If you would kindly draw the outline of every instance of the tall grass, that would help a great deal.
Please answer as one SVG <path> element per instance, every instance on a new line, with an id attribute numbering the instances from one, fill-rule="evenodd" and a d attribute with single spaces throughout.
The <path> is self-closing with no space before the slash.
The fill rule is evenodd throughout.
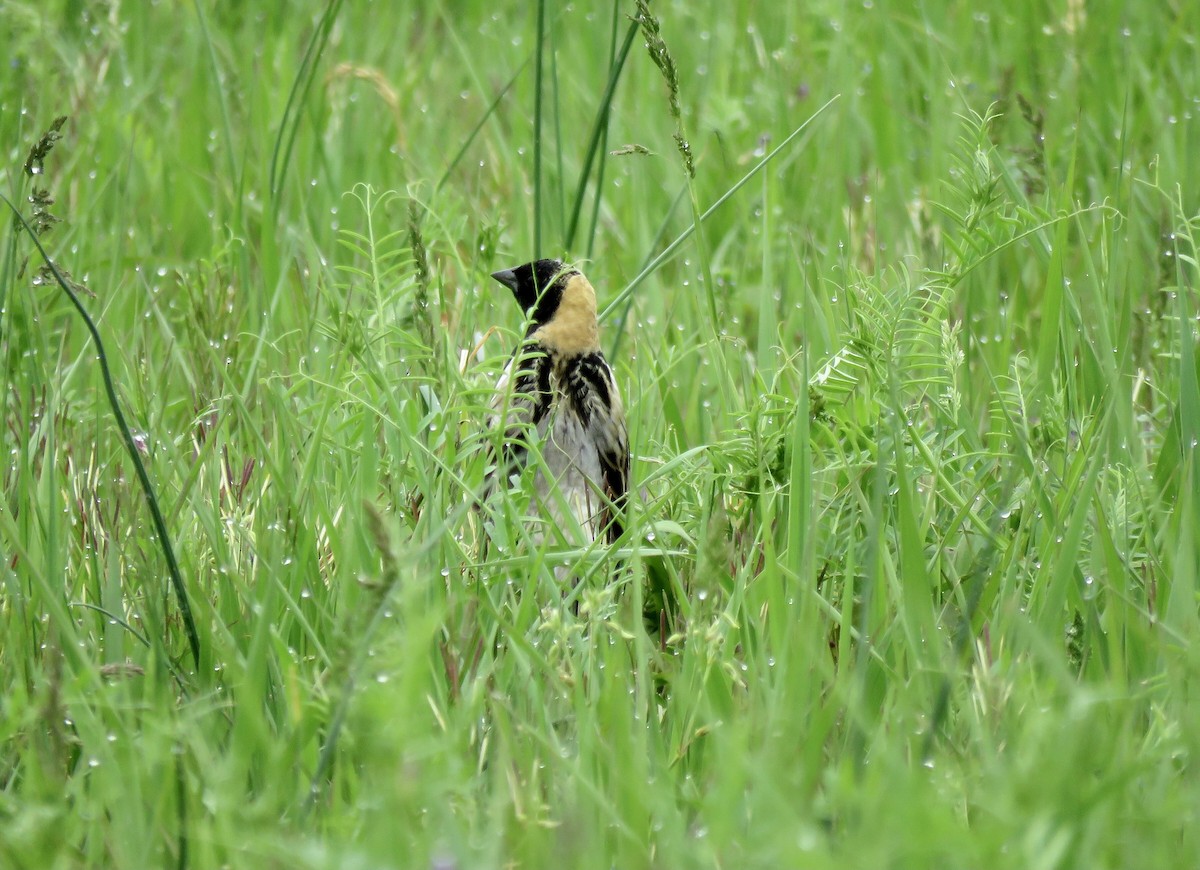
<path id="1" fill-rule="evenodd" d="M 88 319 L 46 272 L 24 226 L 8 220 L 0 254 L 0 410 L 8 449 L 0 496 L 0 858 L 2 866 L 584 867 L 1186 866 L 1196 854 L 1196 675 L 1200 405 L 1196 320 L 1197 59 L 1184 12 L 1169 6 L 1015 8 L 943 1 L 910 13 L 871 4 L 420 4 L 402 11 L 329 1 L 264 11 L 228 5 L 44 3 L 5 6 L 7 60 L 0 81 L 0 185 L 38 234 Z M 519 496 L 476 508 L 493 436 L 483 425 L 491 389 L 520 331 L 520 313 L 487 273 L 541 254 L 586 258 L 630 415 L 636 494 L 620 548 L 571 549 L 526 516 Z M 61 113 L 70 119 L 34 177 L 23 168 L 31 147 Z M 585 580 L 565 596 L 553 568 L 564 563 Z M 185 595 L 171 592 L 170 542 Z"/>

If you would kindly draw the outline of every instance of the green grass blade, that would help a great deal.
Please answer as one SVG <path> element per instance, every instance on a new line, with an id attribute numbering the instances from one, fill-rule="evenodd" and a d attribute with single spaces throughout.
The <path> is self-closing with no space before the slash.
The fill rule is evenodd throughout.
<path id="1" fill-rule="evenodd" d="M 542 231 L 544 202 L 543 191 L 543 119 L 544 93 L 544 56 L 546 48 L 545 17 L 545 0 L 537 0 L 536 11 L 535 54 L 533 153 L 533 186 L 534 194 L 533 211 L 533 257 L 544 257 L 542 249 Z"/>
<path id="2" fill-rule="evenodd" d="M 606 135 L 612 104 L 619 81 L 638 30 L 638 22 L 631 22 L 615 62 L 610 64 L 610 73 L 591 128 L 574 200 L 565 235 L 565 249 L 572 250 L 593 164 L 599 155 L 598 179 L 602 179 L 605 156 L 603 152 L 603 140 Z M 601 198 L 602 191 L 599 180 L 595 190 L 596 209 Z"/>
<path id="3" fill-rule="evenodd" d="M 327 46 L 333 26 L 344 0 L 329 0 L 318 24 L 309 41 L 292 84 L 275 139 L 268 174 L 268 185 L 273 198 L 278 199 L 283 178 L 290 164 L 292 152 L 300 125 L 300 111 L 315 77 L 317 65 Z"/>

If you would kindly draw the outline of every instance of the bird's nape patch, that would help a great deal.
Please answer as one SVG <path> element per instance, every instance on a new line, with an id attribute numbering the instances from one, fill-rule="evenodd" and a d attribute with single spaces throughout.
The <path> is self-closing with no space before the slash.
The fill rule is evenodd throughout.
<path id="1" fill-rule="evenodd" d="M 567 357 L 591 353 L 599 349 L 596 297 L 594 289 L 590 283 L 582 274 L 575 272 L 558 279 L 562 284 L 556 308 L 549 318 L 531 334 L 551 351 Z"/>

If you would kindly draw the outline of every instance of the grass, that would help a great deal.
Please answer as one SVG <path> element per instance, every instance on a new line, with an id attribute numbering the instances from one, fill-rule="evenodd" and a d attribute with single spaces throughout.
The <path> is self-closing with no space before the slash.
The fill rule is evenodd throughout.
<path id="1" fill-rule="evenodd" d="M 21 227 L 8 220 L 0 254 L 0 413 L 7 436 L 0 500 L 0 865 L 15 867 L 1081 867 L 1184 866 L 1198 853 L 1198 745 L 1200 434 L 1196 261 L 1200 54 L 1182 6 L 927 2 L 910 13 L 874 4 L 418 4 L 403 11 L 330 1 L 261 12 L 238 6 L 9 1 L 0 92 L 0 191 L 21 209 L 97 329 L 112 376 L 114 408 L 89 327 Z M 638 494 L 620 550 L 533 546 L 519 498 L 471 511 L 486 465 L 485 403 L 522 324 L 510 298 L 486 276 L 537 255 L 586 258 L 629 411 Z M 37 176 L 23 171 L 30 150 L 59 114 L 70 116 Z M 552 567 L 566 562 L 587 579 L 564 601 Z M 184 613 L 196 622 L 196 664 Z"/>

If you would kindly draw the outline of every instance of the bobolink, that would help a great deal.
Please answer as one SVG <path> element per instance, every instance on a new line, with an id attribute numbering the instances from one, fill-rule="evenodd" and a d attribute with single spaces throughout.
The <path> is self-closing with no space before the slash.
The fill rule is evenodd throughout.
<path id="1" fill-rule="evenodd" d="M 564 508 L 592 541 L 604 535 L 611 544 L 621 535 L 630 464 L 625 413 L 612 370 L 600 349 L 595 290 L 581 272 L 555 259 L 544 259 L 493 273 L 492 277 L 510 289 L 530 320 L 528 329 L 501 376 L 492 409 L 494 426 L 504 415 L 504 455 L 499 467 L 508 474 L 517 472 L 528 458 L 529 442 L 537 439 L 542 461 L 535 483 L 540 508 L 546 517 L 562 530 L 570 527 Z"/>

